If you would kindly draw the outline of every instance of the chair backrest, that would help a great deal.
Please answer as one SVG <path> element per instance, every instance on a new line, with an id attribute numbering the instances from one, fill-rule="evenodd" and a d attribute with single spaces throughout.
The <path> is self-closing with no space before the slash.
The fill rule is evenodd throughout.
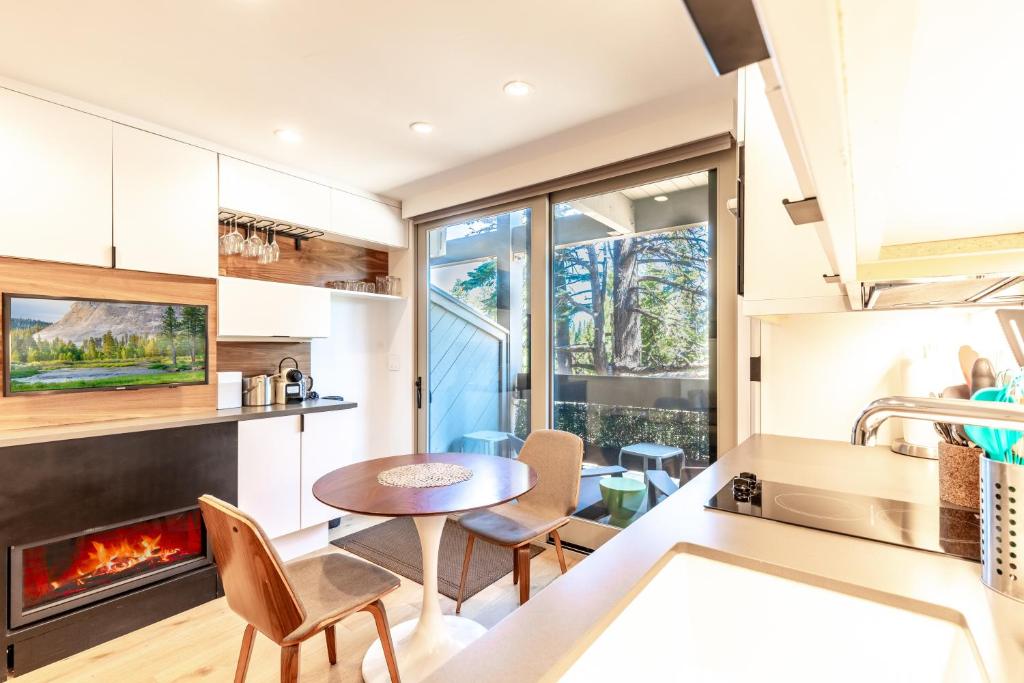
<path id="1" fill-rule="evenodd" d="M 537 472 L 538 482 L 536 487 L 518 499 L 520 504 L 549 511 L 560 516 L 572 514 L 576 509 L 579 497 L 580 475 L 583 458 L 583 442 L 580 437 L 565 431 L 544 429 L 531 432 L 521 449 L 518 459 L 534 468 Z"/>
<path id="2" fill-rule="evenodd" d="M 304 621 L 306 614 L 283 568 L 283 564 L 257 522 L 234 506 L 210 495 L 203 495 L 199 500 L 209 539 L 224 587 L 228 605 L 240 616 L 269 638 L 279 644 Z"/>

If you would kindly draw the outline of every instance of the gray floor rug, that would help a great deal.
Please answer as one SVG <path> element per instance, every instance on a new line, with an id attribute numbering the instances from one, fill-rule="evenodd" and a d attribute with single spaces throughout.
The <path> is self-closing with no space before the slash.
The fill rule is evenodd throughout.
<path id="1" fill-rule="evenodd" d="M 413 520 L 409 518 L 396 518 L 332 541 L 332 544 L 415 582 L 422 583 L 423 575 L 420 544 Z M 464 598 L 469 598 L 512 571 L 512 550 L 491 544 L 478 538 L 474 546 Z M 456 600 L 468 534 L 455 522 L 449 519 L 445 523 L 439 553 L 438 590 L 446 596 Z M 531 545 L 531 557 L 536 557 L 544 548 Z"/>

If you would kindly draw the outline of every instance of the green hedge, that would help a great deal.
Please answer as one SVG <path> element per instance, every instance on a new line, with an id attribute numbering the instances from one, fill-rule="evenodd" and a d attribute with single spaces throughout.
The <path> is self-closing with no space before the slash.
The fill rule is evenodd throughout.
<path id="1" fill-rule="evenodd" d="M 619 406 L 585 403 L 555 402 L 554 407 L 554 424 L 556 428 L 578 434 L 587 443 L 603 448 L 617 449 L 628 444 L 643 442 L 683 447 L 689 461 L 708 461 L 709 447 L 709 434 L 708 413 L 702 412 Z M 516 425 L 515 433 L 522 438 L 526 435 L 526 401 L 516 401 L 515 419 Z"/>

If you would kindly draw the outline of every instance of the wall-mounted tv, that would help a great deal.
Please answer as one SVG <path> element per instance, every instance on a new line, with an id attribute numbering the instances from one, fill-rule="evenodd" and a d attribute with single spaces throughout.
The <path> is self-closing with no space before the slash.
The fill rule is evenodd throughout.
<path id="1" fill-rule="evenodd" d="M 207 383 L 208 311 L 207 306 L 75 298 L 60 298 L 15 294 L 3 294 L 4 362 L 4 396 L 74 391 L 121 390 L 159 386 L 174 386 Z"/>

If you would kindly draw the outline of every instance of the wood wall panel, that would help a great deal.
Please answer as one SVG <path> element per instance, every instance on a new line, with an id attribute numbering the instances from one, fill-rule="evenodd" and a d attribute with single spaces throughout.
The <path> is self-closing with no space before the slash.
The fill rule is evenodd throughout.
<path id="1" fill-rule="evenodd" d="M 320 238 L 303 241 L 300 251 L 295 249 L 294 240 L 280 237 L 277 241 L 280 251 L 280 260 L 272 264 L 258 264 L 256 259 L 233 255 L 220 255 L 219 274 L 225 276 L 265 280 L 312 286 L 324 286 L 326 282 L 333 280 L 359 280 L 374 281 L 377 275 L 388 275 L 388 252 L 335 242 Z M 221 235 L 228 231 L 225 225 L 221 225 Z"/>
<path id="2" fill-rule="evenodd" d="M 47 296 L 146 301 L 164 303 L 205 305 L 209 307 L 208 362 L 210 383 L 206 385 L 143 388 L 129 391 L 95 391 L 60 394 L 0 396 L 0 431 L 130 418 L 209 411 L 216 408 L 217 332 L 217 288 L 215 279 L 189 277 L 0 257 L 0 293 L 31 294 Z M 6 340 L 6 330 L 0 337 L 0 352 Z"/>
<path id="3" fill-rule="evenodd" d="M 294 357 L 298 362 L 300 370 L 305 374 L 310 373 L 311 361 L 311 344 L 307 342 L 217 342 L 218 371 L 241 371 L 243 376 L 261 374 L 276 374 L 281 359 L 287 356 Z M 286 367 L 293 367 L 290 361 Z"/>

